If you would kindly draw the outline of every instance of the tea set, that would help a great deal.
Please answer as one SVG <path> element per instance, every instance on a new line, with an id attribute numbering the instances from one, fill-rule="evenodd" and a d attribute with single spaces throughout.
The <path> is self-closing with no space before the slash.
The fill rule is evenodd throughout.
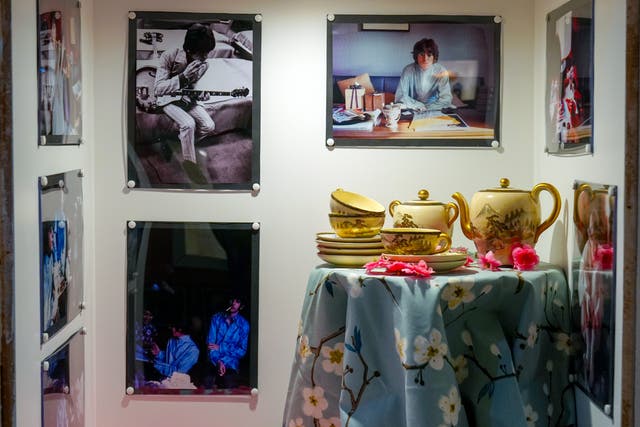
<path id="1" fill-rule="evenodd" d="M 340 266 L 359 267 L 382 256 L 393 260 L 412 262 L 423 260 L 437 272 L 444 272 L 460 266 L 466 262 L 467 254 L 451 250 L 453 226 L 458 219 L 463 234 L 474 243 L 479 258 L 491 251 L 503 265 L 511 265 L 511 250 L 517 245 L 527 244 L 533 247 L 542 233 L 552 225 L 558 217 L 561 207 L 560 194 L 554 186 L 548 183 L 539 183 L 530 190 L 523 190 L 512 188 L 507 178 L 501 178 L 499 187 L 476 191 L 469 203 L 459 191 L 451 195 L 455 202 L 441 202 L 429 199 L 429 192 L 423 189 L 418 192 L 418 199 L 404 202 L 393 200 L 387 208 L 392 219 L 393 227 L 384 228 L 386 208 L 371 198 L 339 188 L 331 193 L 329 220 L 334 233 L 317 233 L 316 238 L 319 257 L 329 263 Z M 549 193 L 554 201 L 551 211 L 545 219 L 541 220 L 540 194 L 544 191 Z"/>

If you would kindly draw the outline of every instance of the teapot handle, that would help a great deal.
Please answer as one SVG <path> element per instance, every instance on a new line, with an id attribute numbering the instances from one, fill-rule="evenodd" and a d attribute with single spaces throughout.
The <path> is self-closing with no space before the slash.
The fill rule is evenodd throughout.
<path id="1" fill-rule="evenodd" d="M 389 205 L 388 209 L 391 216 L 393 216 L 394 215 L 395 207 L 401 204 L 402 203 L 398 200 L 393 200 Z"/>
<path id="2" fill-rule="evenodd" d="M 550 193 L 554 200 L 554 205 L 552 211 L 545 221 L 544 221 L 537 227 L 534 238 L 534 243 L 536 243 L 541 233 L 552 225 L 559 215 L 561 207 L 561 200 L 560 195 L 557 189 L 552 185 L 548 183 L 539 183 L 532 189 L 531 193 L 535 200 L 539 202 L 539 193 L 544 190 Z"/>
<path id="3" fill-rule="evenodd" d="M 588 192 L 589 200 L 593 200 L 593 194 L 591 186 L 585 183 L 579 186 L 574 192 L 574 211 L 573 216 L 574 222 L 579 231 L 585 230 L 586 228 L 585 224 L 581 220 L 578 209 L 578 203 L 580 195 L 584 192 Z"/>
<path id="4" fill-rule="evenodd" d="M 458 218 L 459 214 L 459 209 L 457 205 L 451 202 L 450 202 L 445 205 L 445 209 L 447 214 L 448 219 L 447 224 L 450 228 L 451 227 L 455 220 Z M 453 214 L 450 213 L 453 212 Z"/>
<path id="5" fill-rule="evenodd" d="M 445 252 L 449 250 L 451 246 L 452 242 L 450 236 L 446 233 L 443 232 L 439 234 L 438 238 L 440 243 L 437 247 L 433 254 L 437 254 Z"/>

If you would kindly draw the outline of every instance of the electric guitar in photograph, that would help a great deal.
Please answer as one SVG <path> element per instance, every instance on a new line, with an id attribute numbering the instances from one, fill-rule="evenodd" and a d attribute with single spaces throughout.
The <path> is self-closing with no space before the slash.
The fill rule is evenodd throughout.
<path id="1" fill-rule="evenodd" d="M 230 91 L 183 89 L 163 96 L 156 97 L 154 91 L 156 68 L 146 66 L 138 70 L 136 74 L 136 106 L 142 111 L 150 113 L 160 113 L 163 106 L 175 101 L 179 100 L 184 96 L 195 98 L 199 98 L 205 95 L 214 96 L 246 97 L 249 93 L 249 89 L 244 87 L 234 89 Z"/>

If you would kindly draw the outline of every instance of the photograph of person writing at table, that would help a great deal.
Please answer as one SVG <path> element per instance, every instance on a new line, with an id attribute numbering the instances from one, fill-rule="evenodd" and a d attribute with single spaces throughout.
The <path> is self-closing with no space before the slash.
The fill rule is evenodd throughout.
<path id="1" fill-rule="evenodd" d="M 424 38 L 415 43 L 412 53 L 414 62 L 404 67 L 395 95 L 395 102 L 403 104 L 404 108 L 420 111 L 442 110 L 444 108 L 454 108 L 452 104 L 452 96 L 447 68 L 438 63 L 439 51 L 438 46 L 433 39 Z"/>

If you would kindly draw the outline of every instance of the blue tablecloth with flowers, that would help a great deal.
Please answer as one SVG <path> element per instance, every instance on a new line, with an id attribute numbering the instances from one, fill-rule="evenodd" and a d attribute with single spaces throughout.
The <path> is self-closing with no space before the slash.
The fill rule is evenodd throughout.
<path id="1" fill-rule="evenodd" d="M 570 322 L 568 286 L 563 271 L 551 265 L 538 265 L 534 271 L 489 271 L 468 267 L 428 278 L 370 275 L 361 269 L 318 267 L 310 275 L 305 295 L 282 427 L 322 426 L 344 427 L 459 426 L 569 426 L 575 424 L 574 394 L 569 379 L 569 359 L 573 349 Z"/>

